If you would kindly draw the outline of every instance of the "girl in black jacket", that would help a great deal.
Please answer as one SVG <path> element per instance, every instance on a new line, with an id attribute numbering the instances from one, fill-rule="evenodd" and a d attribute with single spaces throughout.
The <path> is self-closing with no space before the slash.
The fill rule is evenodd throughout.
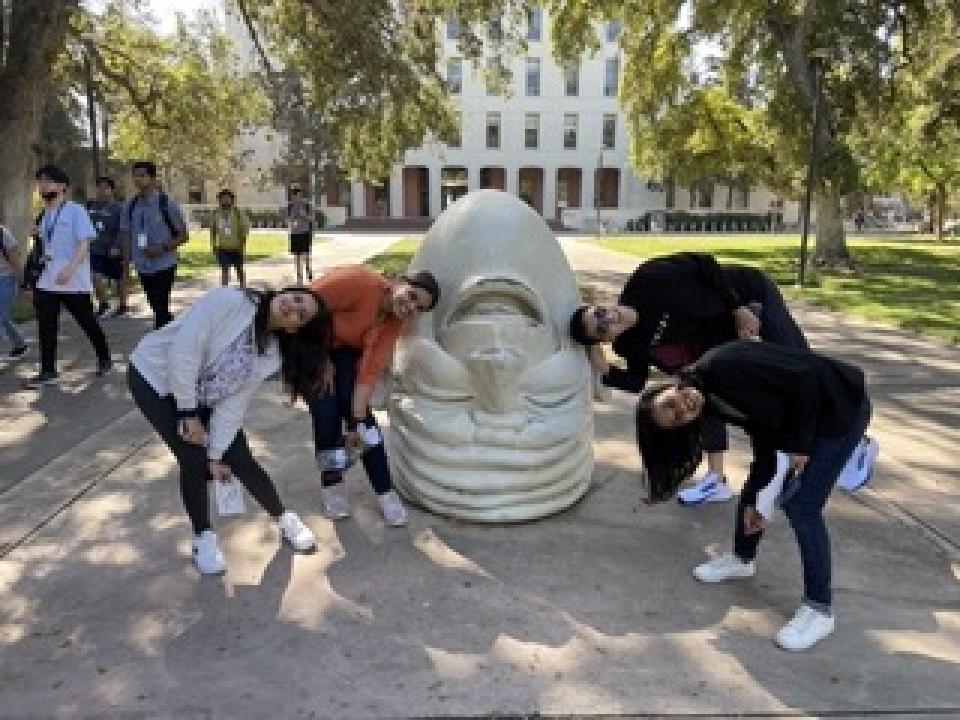
<path id="1" fill-rule="evenodd" d="M 632 393 L 639 393 L 647 382 L 650 365 L 672 376 L 714 346 L 739 338 L 759 337 L 766 341 L 792 347 L 807 348 L 805 337 L 791 315 L 776 285 L 761 271 L 751 267 L 719 264 L 712 255 L 697 253 L 678 253 L 649 260 L 641 264 L 626 283 L 616 305 L 583 306 L 574 313 L 570 323 L 571 337 L 585 345 L 612 342 L 613 351 L 626 361 L 626 368 L 609 367 L 594 354 L 605 384 Z M 732 496 L 723 471 L 723 454 L 729 445 L 724 423 L 708 421 L 704 429 L 704 450 L 707 454 L 708 473 L 695 485 L 681 492 L 677 500 L 686 505 L 729 500 Z"/>
<path id="2" fill-rule="evenodd" d="M 698 566 L 694 572 L 696 579 L 709 583 L 752 576 L 764 520 L 755 510 L 757 494 L 775 474 L 777 450 L 789 456 L 792 475 L 780 500 L 796 536 L 803 567 L 804 597 L 795 617 L 779 631 L 775 642 L 787 650 L 806 650 L 834 630 L 830 588 L 831 566 L 829 541 L 822 511 L 834 484 L 869 423 L 871 408 L 861 369 L 815 353 L 745 339 L 717 346 L 681 372 L 679 380 L 651 387 L 642 394 L 637 416 L 638 438 L 653 500 L 669 497 L 690 467 L 700 462 L 703 419 L 712 416 L 742 427 L 752 440 L 754 456 L 738 508 L 733 552 Z"/>

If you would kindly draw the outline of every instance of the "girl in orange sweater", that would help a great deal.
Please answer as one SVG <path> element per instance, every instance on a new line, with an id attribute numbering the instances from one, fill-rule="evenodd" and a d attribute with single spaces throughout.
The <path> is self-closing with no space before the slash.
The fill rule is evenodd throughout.
<path id="1" fill-rule="evenodd" d="M 423 272 L 391 281 L 366 266 L 346 266 L 331 270 L 310 284 L 310 288 L 322 298 L 332 317 L 334 339 L 330 359 L 333 369 L 333 382 L 310 402 L 317 461 L 322 480 L 321 499 L 324 515 L 333 520 L 349 517 L 350 509 L 342 475 L 351 457 L 360 454 L 363 465 L 380 504 L 386 522 L 394 527 L 406 524 L 407 516 L 402 501 L 393 489 L 381 434 L 368 404 L 376 383 L 391 359 L 396 342 L 406 322 L 418 313 L 433 310 L 439 298 L 439 285 L 431 273 Z"/>

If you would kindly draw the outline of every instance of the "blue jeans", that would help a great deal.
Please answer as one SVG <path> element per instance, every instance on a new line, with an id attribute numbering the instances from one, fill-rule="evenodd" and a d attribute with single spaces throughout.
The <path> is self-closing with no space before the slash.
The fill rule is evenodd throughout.
<path id="1" fill-rule="evenodd" d="M 823 509 L 840 473 L 864 434 L 870 420 L 871 406 L 869 399 L 865 396 L 855 418 L 844 436 L 836 438 L 816 438 L 807 465 L 797 480 L 798 488 L 784 504 L 783 509 L 793 529 L 799 548 L 803 568 L 804 602 L 818 609 L 828 610 L 831 603 L 831 559 L 829 538 L 823 514 Z M 746 561 L 752 560 L 757 554 L 761 533 L 746 535 L 743 526 L 743 503 L 738 505 L 734 552 L 739 558 Z"/>
<path id="2" fill-rule="evenodd" d="M 11 319 L 12 315 L 13 303 L 17 295 L 17 282 L 14 276 L 0 277 L 0 326 L 7 336 L 13 349 L 23 347 L 25 343 L 24 339 L 17 329 Z"/>
<path id="3" fill-rule="evenodd" d="M 344 420 L 351 416 L 359 353 L 349 349 L 333 350 L 330 357 L 335 371 L 334 392 L 315 397 L 309 404 L 313 425 L 316 455 L 324 486 L 335 485 L 343 480 L 342 474 L 346 467 L 343 427 Z M 368 447 L 362 455 L 361 460 L 374 491 L 380 495 L 392 489 L 392 481 L 382 439 L 378 444 Z M 364 423 L 369 427 L 376 427 L 376 419 L 368 407 Z"/>

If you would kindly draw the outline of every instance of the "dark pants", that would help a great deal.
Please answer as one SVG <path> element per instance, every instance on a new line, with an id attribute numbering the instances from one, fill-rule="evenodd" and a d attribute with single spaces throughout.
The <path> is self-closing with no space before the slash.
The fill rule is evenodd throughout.
<path id="1" fill-rule="evenodd" d="M 324 486 L 334 485 L 343 481 L 343 472 L 346 468 L 344 445 L 343 422 L 352 415 L 352 404 L 358 360 L 357 352 L 346 349 L 332 351 L 331 358 L 335 373 L 334 392 L 318 396 L 309 403 L 313 426 L 316 455 Z M 377 444 L 366 449 L 361 459 L 371 485 L 377 494 L 384 494 L 393 488 L 384 446 L 382 440 Z M 365 423 L 368 427 L 377 427 L 375 417 L 367 407 Z"/>
<path id="2" fill-rule="evenodd" d="M 38 289 L 34 294 L 34 302 L 37 316 L 41 361 L 41 371 L 47 373 L 56 372 L 56 358 L 59 316 L 62 305 L 73 317 L 95 349 L 99 365 L 108 365 L 111 360 L 106 338 L 96 319 L 89 293 L 52 292 Z"/>
<path id="3" fill-rule="evenodd" d="M 155 328 L 161 328 L 174 318 L 169 310 L 170 298 L 176 273 L 176 264 L 169 269 L 150 274 L 140 273 L 141 282 L 149 304 L 154 314 Z"/>
<path id="4" fill-rule="evenodd" d="M 760 317 L 760 336 L 763 341 L 788 347 L 803 349 L 809 349 L 805 336 L 790 313 L 779 289 L 773 281 L 764 275 L 762 299 L 757 301 L 762 305 Z M 703 422 L 703 444 L 705 453 L 725 452 L 729 446 L 727 430 L 725 424 L 714 417 L 706 415 Z"/>
<path id="5" fill-rule="evenodd" d="M 195 534 L 210 529 L 208 483 L 211 479 L 206 448 L 185 441 L 179 436 L 175 402 L 171 396 L 160 397 L 131 363 L 128 370 L 128 384 L 134 401 L 174 455 L 180 468 L 180 484 L 182 499 Z M 225 453 L 222 460 L 260 505 L 274 518 L 278 518 L 284 513 L 284 507 L 270 478 L 253 457 L 242 429 L 237 434 Z M 205 428 L 209 419 L 209 411 L 200 415 Z"/>
<path id="6" fill-rule="evenodd" d="M 864 434 L 871 416 L 870 399 L 864 398 L 856 418 L 842 438 L 816 438 L 807 464 L 797 481 L 797 489 L 785 502 L 783 508 L 795 534 L 800 551 L 804 580 L 804 600 L 818 609 L 828 609 L 831 603 L 831 560 L 829 539 L 823 513 L 823 509 L 840 473 Z M 756 556 L 762 533 L 746 535 L 743 524 L 743 501 L 738 506 L 733 552 L 742 560 L 749 561 Z"/>

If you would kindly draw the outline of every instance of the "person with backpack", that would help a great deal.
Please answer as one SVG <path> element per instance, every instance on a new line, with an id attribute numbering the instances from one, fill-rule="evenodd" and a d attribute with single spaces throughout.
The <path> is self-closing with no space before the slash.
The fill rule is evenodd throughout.
<path id="1" fill-rule="evenodd" d="M 66 198 L 70 181 L 65 171 L 53 165 L 45 165 L 36 172 L 39 193 L 44 202 L 44 209 L 39 219 L 35 241 L 42 269 L 33 288 L 41 356 L 40 372 L 29 381 L 28 387 L 34 389 L 57 382 L 59 376 L 56 369 L 56 357 L 60 306 L 66 307 L 95 349 L 97 357 L 96 376 L 103 376 L 112 369 L 112 362 L 105 336 L 95 316 L 91 299 L 92 287 L 89 248 L 97 233 L 85 208 L 81 205 Z"/>
<path id="2" fill-rule="evenodd" d="M 0 225 L 0 326 L 9 339 L 11 346 L 9 353 L 10 358 L 18 358 L 26 352 L 26 342 L 12 321 L 13 304 L 17 297 L 19 288 L 22 281 L 22 271 L 19 246 L 14 236 L 4 226 Z"/>
<path id="3" fill-rule="evenodd" d="M 95 294 L 98 302 L 97 317 L 102 318 L 122 316 L 128 312 L 126 301 L 127 289 L 126 277 L 129 258 L 128 244 L 123 241 L 119 230 L 123 205 L 115 199 L 115 183 L 110 177 L 103 176 L 96 179 L 96 198 L 87 203 L 87 210 L 97 231 L 97 238 L 91 243 L 90 258 Z M 118 303 L 115 308 L 111 308 L 108 299 L 108 289 L 111 284 L 115 285 Z"/>
<path id="4" fill-rule="evenodd" d="M 313 280 L 311 251 L 313 232 L 312 205 L 303 198 L 301 187 L 295 186 L 290 189 L 290 201 L 287 206 L 287 215 L 290 243 L 290 252 L 294 254 L 297 284 L 303 284 L 303 274 L 305 269 L 308 281 Z"/>
<path id="5" fill-rule="evenodd" d="M 230 266 L 235 268 L 238 282 L 241 288 L 245 287 L 244 258 L 245 246 L 249 232 L 250 225 L 245 213 L 235 206 L 235 195 L 230 189 L 222 189 L 217 196 L 219 208 L 212 217 L 210 228 L 211 244 L 213 252 L 221 269 L 221 286 L 229 285 Z"/>
<path id="6" fill-rule="evenodd" d="M 121 218 L 121 230 L 130 241 L 132 260 L 136 268 L 149 304 L 154 314 L 155 329 L 162 327 L 172 320 L 169 305 L 178 262 L 177 248 L 187 242 L 188 236 L 186 225 L 179 205 L 157 186 L 157 166 L 151 161 L 138 161 L 132 165 L 132 178 L 137 192 L 127 204 Z"/>

